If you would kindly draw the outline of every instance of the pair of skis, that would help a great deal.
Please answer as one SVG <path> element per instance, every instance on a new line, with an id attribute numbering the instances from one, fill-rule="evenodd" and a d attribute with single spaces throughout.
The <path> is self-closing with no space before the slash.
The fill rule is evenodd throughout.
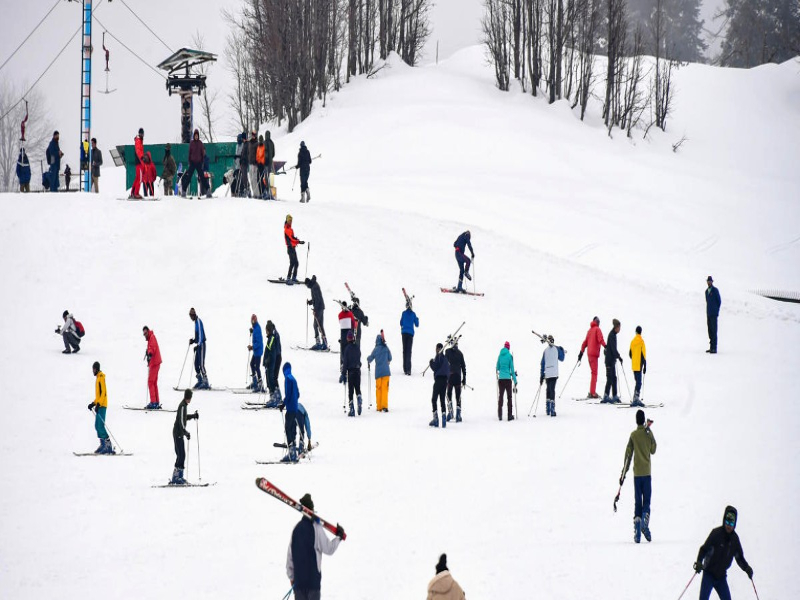
<path id="1" fill-rule="evenodd" d="M 310 458 L 310 453 L 319 446 L 318 442 L 314 442 L 310 449 L 304 447 L 303 451 L 298 453 L 298 461 L 256 461 L 256 464 L 263 465 L 268 465 L 287 464 L 285 465 L 297 464 L 304 458 Z M 286 449 L 288 446 L 284 443 L 277 442 L 272 445 L 278 448 L 282 448 Z"/>
<path id="2" fill-rule="evenodd" d="M 460 331 L 466 322 L 464 320 L 461 325 L 451 334 L 447 336 L 446 340 L 443 346 L 442 352 L 444 353 L 447 349 L 457 344 L 460 339 L 461 335 L 458 335 Z M 423 377 L 431 366 L 429 364 L 422 373 Z"/>
<path id="3" fill-rule="evenodd" d="M 327 530 L 336 536 L 340 530 L 340 527 L 327 521 L 311 510 L 290 497 L 265 478 L 260 477 L 255 480 L 256 486 L 262 491 L 300 512 L 305 516 L 311 519 L 315 522 L 319 522 Z M 346 541 L 347 537 L 343 530 L 341 532 L 341 539 Z"/>

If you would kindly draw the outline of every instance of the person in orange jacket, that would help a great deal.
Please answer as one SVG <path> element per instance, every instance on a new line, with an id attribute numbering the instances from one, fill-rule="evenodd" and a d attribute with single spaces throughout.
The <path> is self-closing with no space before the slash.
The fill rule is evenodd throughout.
<path id="1" fill-rule="evenodd" d="M 154 334 L 147 326 L 143 326 L 143 335 L 147 342 L 146 357 L 148 365 L 148 387 L 150 398 L 150 403 L 144 408 L 149 409 L 161 409 L 162 407 L 160 403 L 158 389 L 158 374 L 162 360 L 158 343 Z"/>
<path id="2" fill-rule="evenodd" d="M 157 177 L 157 172 L 155 164 L 152 160 L 151 154 L 148 150 L 145 154 L 143 166 L 144 171 L 143 178 L 144 196 L 155 197 L 155 189 L 154 185 Z"/>
<path id="3" fill-rule="evenodd" d="M 144 132 L 143 128 L 139 128 L 137 136 L 134 139 L 135 164 L 136 172 L 135 178 L 131 190 L 130 198 L 135 199 L 141 199 L 142 197 L 139 192 L 140 190 L 140 185 L 143 181 L 144 175 L 144 153 L 143 144 Z"/>
<path id="4" fill-rule="evenodd" d="M 592 321 L 583 343 L 581 346 L 578 358 L 579 364 L 582 359 L 584 351 L 588 349 L 589 362 L 591 373 L 590 390 L 587 398 L 600 398 L 596 391 L 597 378 L 598 370 L 598 363 L 600 352 L 600 348 L 606 346 L 600 326 L 600 320 L 596 315 Z"/>
<path id="5" fill-rule="evenodd" d="M 299 266 L 296 250 L 297 244 L 305 244 L 305 241 L 299 240 L 294 236 L 292 225 L 292 216 L 288 214 L 285 221 L 284 228 L 284 236 L 290 263 L 286 282 L 290 285 L 298 283 L 297 276 L 298 264 Z"/>

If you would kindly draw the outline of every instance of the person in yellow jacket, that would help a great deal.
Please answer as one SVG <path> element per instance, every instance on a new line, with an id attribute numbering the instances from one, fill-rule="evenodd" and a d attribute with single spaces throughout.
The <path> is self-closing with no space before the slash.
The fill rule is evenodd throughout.
<path id="1" fill-rule="evenodd" d="M 629 356 L 632 362 L 631 364 L 635 381 L 635 388 L 632 401 L 630 406 L 645 406 L 640 397 L 640 393 L 642 385 L 642 377 L 646 370 L 646 348 L 645 343 L 641 335 L 642 331 L 641 326 L 636 326 L 636 334 L 630 345 Z"/>
<path id="2" fill-rule="evenodd" d="M 92 365 L 93 373 L 96 377 L 95 386 L 95 400 L 88 405 L 88 409 L 95 412 L 95 428 L 100 441 L 100 445 L 94 454 L 113 454 L 115 453 L 105 426 L 105 420 L 108 403 L 105 377 L 104 373 L 100 370 L 100 364 L 96 361 Z"/>

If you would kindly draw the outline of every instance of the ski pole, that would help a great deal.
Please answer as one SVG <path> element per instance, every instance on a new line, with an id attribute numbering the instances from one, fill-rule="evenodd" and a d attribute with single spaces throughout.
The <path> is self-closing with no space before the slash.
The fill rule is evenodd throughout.
<path id="1" fill-rule="evenodd" d="M 751 577 L 751 583 L 753 587 L 757 600 L 760 600 L 754 583 Z"/>
<path id="2" fill-rule="evenodd" d="M 190 461 L 190 454 L 191 444 L 190 442 L 187 446 L 186 455 L 186 476 L 184 479 L 188 480 Z"/>
<path id="3" fill-rule="evenodd" d="M 308 303 L 306 303 L 306 329 L 305 344 L 308 348 L 308 339 L 309 319 L 309 314 Z"/>
<path id="4" fill-rule="evenodd" d="M 113 440 L 119 449 L 121 453 L 125 453 L 123 449 L 116 439 L 113 434 L 107 426 L 105 421 L 101 415 L 97 414 L 103 424 L 103 426 L 106 431 Z"/>
<path id="5" fill-rule="evenodd" d="M 514 401 L 515 411 L 517 419 L 519 418 L 519 415 L 517 401 L 517 386 L 515 383 L 513 390 Z"/>
<path id="6" fill-rule="evenodd" d="M 180 382 L 182 379 L 182 375 L 184 371 L 186 362 L 188 358 L 188 354 L 190 347 L 191 349 L 191 344 L 187 345 L 187 349 L 184 361 L 179 377 L 179 379 L 176 385 L 176 389 L 180 387 Z"/>
<path id="7" fill-rule="evenodd" d="M 373 409 L 372 408 L 373 396 L 372 388 L 371 367 L 369 361 L 368 363 L 368 385 L 369 399 L 370 401 L 369 406 L 369 410 Z M 377 393 L 377 389 L 376 388 L 375 393 Z"/>
<path id="8" fill-rule="evenodd" d="M 473 274 L 472 281 L 473 289 L 473 293 L 476 293 L 476 270 L 474 260 L 474 255 L 472 258 Z"/>
<path id="9" fill-rule="evenodd" d="M 625 477 L 624 475 L 621 480 L 620 485 L 618 491 L 614 500 L 613 507 L 615 514 L 617 511 L 617 504 L 619 500 L 621 492 L 621 489 L 624 483 Z"/>
<path id="10" fill-rule="evenodd" d="M 293 178 L 292 191 L 294 190 L 297 174 L 297 169 L 295 169 L 294 177 Z"/>
<path id="11" fill-rule="evenodd" d="M 628 383 L 627 377 L 625 373 L 625 369 L 623 367 L 623 376 L 626 384 L 626 388 L 628 392 L 630 398 L 632 399 L 631 392 L 630 394 L 630 389 Z"/>
<path id="12" fill-rule="evenodd" d="M 196 426 L 196 438 L 198 450 L 197 449 L 198 466 L 198 470 L 199 482 L 203 483 L 202 482 L 201 467 L 200 455 L 199 432 L 199 418 L 195 418 Z M 197 414 L 197 411 L 194 412 Z"/>
<path id="13" fill-rule="evenodd" d="M 245 385 L 249 384 L 248 383 L 250 368 L 251 356 L 251 352 L 249 349 L 248 351 L 246 367 Z M 252 337 L 251 339 L 251 346 L 252 344 Z"/>
<path id="14" fill-rule="evenodd" d="M 349 373 L 345 373 L 345 383 L 343 387 L 343 410 L 346 414 L 347 410 L 346 406 L 347 402 L 347 394 L 349 383 Z"/>
<path id="15" fill-rule="evenodd" d="M 681 594 L 678 599 L 679 600 L 683 597 L 686 592 L 697 574 L 695 571 Z"/>
<path id="16" fill-rule="evenodd" d="M 283 600 L 288 600 L 294 590 L 293 586 L 282 599 Z"/>
<path id="17" fill-rule="evenodd" d="M 534 406 L 538 407 L 538 401 L 541 391 L 542 385 L 540 384 L 530 409 L 529 410 L 528 417 L 531 417 L 531 413 L 533 412 L 533 417 L 537 417 L 534 411 Z"/>
<path id="18" fill-rule="evenodd" d="M 558 397 L 558 399 L 560 399 L 564 392 L 573 374 L 577 367 L 580 363 L 580 360 L 578 360 L 573 368 L 560 393 Z"/>
<path id="19" fill-rule="evenodd" d="M 307 253 L 305 269 L 304 278 L 305 280 L 307 277 L 309 259 L 310 247 L 310 242 L 307 242 Z"/>

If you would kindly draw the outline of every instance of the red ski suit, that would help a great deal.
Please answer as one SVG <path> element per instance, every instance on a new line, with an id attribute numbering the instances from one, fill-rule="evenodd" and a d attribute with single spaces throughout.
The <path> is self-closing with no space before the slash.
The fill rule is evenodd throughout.
<path id="1" fill-rule="evenodd" d="M 596 395 L 596 388 L 598 369 L 598 361 L 600 353 L 600 347 L 606 346 L 601 329 L 596 321 L 592 321 L 580 350 L 581 353 L 588 348 L 588 355 L 591 373 L 590 394 Z"/>
<path id="2" fill-rule="evenodd" d="M 131 195 L 136 196 L 140 196 L 140 185 L 144 179 L 144 159 L 143 140 L 141 136 L 137 135 L 134 140 L 136 167 L 136 175 L 132 186 Z"/>
<path id="3" fill-rule="evenodd" d="M 146 353 L 150 356 L 148 378 L 148 387 L 150 395 L 150 401 L 159 405 L 158 380 L 158 374 L 162 360 L 158 343 L 153 331 L 146 331 L 147 347 Z"/>

